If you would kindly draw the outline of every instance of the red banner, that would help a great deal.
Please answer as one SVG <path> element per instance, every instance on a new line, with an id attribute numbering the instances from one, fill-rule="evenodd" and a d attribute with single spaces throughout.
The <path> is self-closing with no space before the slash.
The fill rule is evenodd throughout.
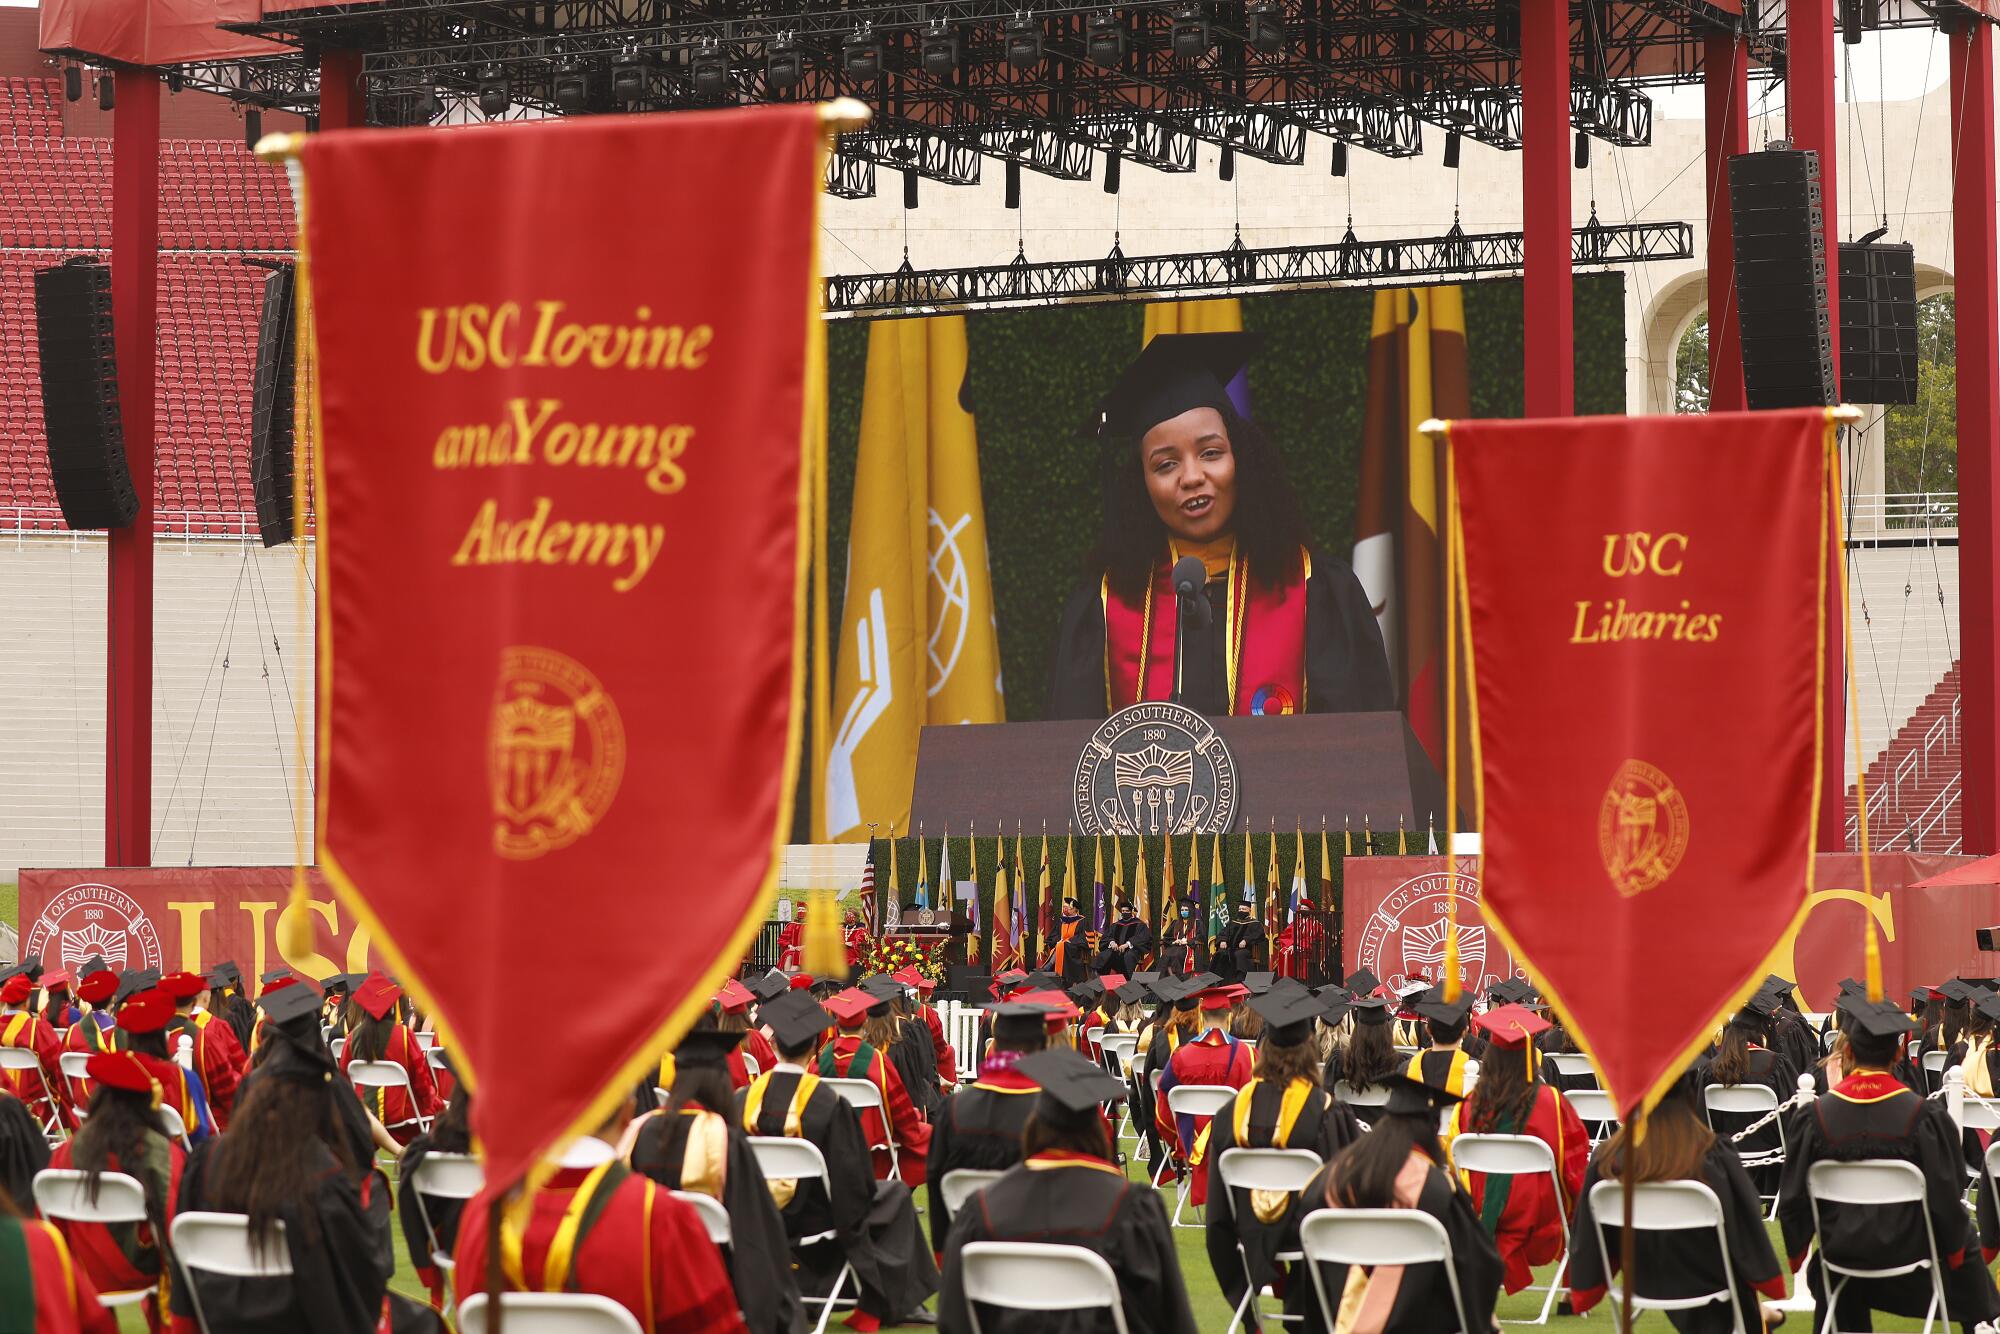
<path id="1" fill-rule="evenodd" d="M 22 869 L 19 880 L 21 953 L 41 957 L 48 968 L 70 969 L 100 953 L 114 969 L 149 967 L 200 972 L 224 960 L 234 960 L 248 979 L 286 965 L 316 981 L 338 972 L 364 971 L 378 962 L 368 931 L 336 901 L 319 873 L 310 873 L 307 909 L 315 931 L 312 951 L 292 958 L 280 954 L 276 928 L 294 877 L 291 867 L 198 867 L 194 868 Z"/>
<path id="2" fill-rule="evenodd" d="M 1597 1055 L 1608 1088 L 1623 1109 L 1650 1102 L 1709 1036 L 1716 1018 L 1764 977 L 1768 957 L 1801 913 L 1811 886 L 1813 832 L 1818 803 L 1823 617 L 1831 478 L 1826 414 L 1818 411 L 1455 423 L 1450 428 L 1466 615 L 1486 911 L 1579 1039 Z M 1660 959 L 1672 960 L 1671 986 L 1650 975 Z"/>
<path id="3" fill-rule="evenodd" d="M 444 1024 L 471 1087 L 490 1180 L 512 1183 L 559 1140 L 592 1126 L 685 1027 L 765 919 L 791 804 L 800 722 L 807 424 L 825 409 L 808 403 L 808 351 L 818 347 L 815 221 L 823 137 L 815 106 L 451 129 L 317 134 L 305 140 L 305 226 L 321 391 L 319 864 Z M 621 1000 L 565 1009 L 561 1042 L 527 1042 L 584 940 L 587 972 Z"/>
<path id="4" fill-rule="evenodd" d="M 1443 976 L 1449 925 L 1449 891 L 1444 857 L 1350 856 L 1343 862 L 1342 968 L 1348 975 L 1363 967 L 1394 989 L 1417 980 L 1435 983 Z M 1470 993 L 1522 974 L 1505 942 L 1488 928 L 1476 858 L 1457 858 L 1457 924 L 1460 983 Z"/>

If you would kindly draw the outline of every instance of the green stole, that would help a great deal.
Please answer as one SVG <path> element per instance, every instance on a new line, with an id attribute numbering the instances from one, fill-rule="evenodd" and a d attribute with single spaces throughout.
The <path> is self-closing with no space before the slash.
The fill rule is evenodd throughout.
<path id="1" fill-rule="evenodd" d="M 0 1216 L 0 1334 L 32 1334 L 36 1328 L 36 1299 L 24 1223 L 16 1218 Z"/>

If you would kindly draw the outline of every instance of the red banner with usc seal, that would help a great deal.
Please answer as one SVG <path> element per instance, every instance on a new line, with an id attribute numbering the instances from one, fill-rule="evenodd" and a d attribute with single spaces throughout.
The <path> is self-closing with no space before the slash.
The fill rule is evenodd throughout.
<path id="1" fill-rule="evenodd" d="M 1475 762 L 1485 916 L 1592 1054 L 1622 1109 L 1650 1102 L 1765 975 L 1767 961 L 1802 913 L 1810 890 L 1818 788 L 1827 554 L 1835 477 L 1828 465 L 1833 427 L 1823 410 L 1639 418 L 1454 422 L 1449 429 Z"/>
<path id="2" fill-rule="evenodd" d="M 319 864 L 442 1025 L 474 1103 L 490 1180 L 512 1183 L 563 1137 L 592 1128 L 693 1018 L 765 918 L 789 821 L 801 722 L 809 424 L 824 421 L 815 239 L 824 136 L 816 106 L 306 137 L 303 261 L 318 372 Z M 580 985 L 577 968 L 607 1004 L 559 1004 Z"/>

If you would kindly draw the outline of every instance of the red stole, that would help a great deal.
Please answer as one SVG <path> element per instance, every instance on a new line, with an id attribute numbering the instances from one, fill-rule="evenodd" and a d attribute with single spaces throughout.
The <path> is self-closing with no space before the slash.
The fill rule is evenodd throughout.
<path id="1" fill-rule="evenodd" d="M 1295 575 L 1274 589 L 1251 579 L 1246 562 L 1233 555 L 1227 577 L 1226 619 L 1228 638 L 1225 651 L 1231 715 L 1298 713 L 1306 706 L 1305 651 L 1307 584 L 1311 574 L 1310 555 L 1301 548 Z M 1142 700 L 1164 701 L 1172 698 L 1177 612 L 1169 560 L 1157 564 L 1143 606 L 1134 606 L 1110 588 L 1107 578 L 1100 586 L 1106 630 L 1105 664 L 1108 708 L 1115 710 Z M 1141 657 L 1144 661 L 1144 690 L 1140 690 Z"/>

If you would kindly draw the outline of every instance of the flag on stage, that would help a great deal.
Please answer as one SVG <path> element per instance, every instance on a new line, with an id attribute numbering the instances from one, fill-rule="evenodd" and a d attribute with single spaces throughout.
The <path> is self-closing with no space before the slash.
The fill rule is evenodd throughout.
<path id="1" fill-rule="evenodd" d="M 812 105 L 669 117 L 615 117 L 487 126 L 457 134 L 328 131 L 303 137 L 301 356 L 317 356 L 317 448 L 297 487 L 318 520 L 317 863 L 442 1031 L 468 1089 L 487 1182 L 500 1191 L 537 1172 L 558 1142 L 597 1127 L 703 1010 L 771 914 L 801 735 L 808 506 L 825 412 L 815 214 L 827 139 Z M 646 1003 L 576 1008 L 557 1043 L 522 1043 L 544 1006 L 521 972 L 534 959 L 559 973 L 575 956 Z M 633 874 L 657 866 L 670 847 L 674 874 L 651 893 L 631 893 Z M 287 907 L 279 938 L 311 920 L 303 903 Z"/>
<path id="2" fill-rule="evenodd" d="M 873 859 L 876 852 L 873 837 L 869 839 L 868 858 L 864 862 L 859 895 L 860 909 L 864 926 L 872 936 L 879 934 L 876 925 L 877 895 Z M 893 855 L 893 843 L 890 848 Z"/>
<path id="3" fill-rule="evenodd" d="M 1283 924 L 1284 887 L 1281 877 L 1278 855 L 1278 836 L 1274 827 L 1270 833 L 1268 845 L 1268 863 L 1264 902 L 1265 928 L 1268 942 L 1274 946 Z"/>
<path id="4" fill-rule="evenodd" d="M 1306 906 L 1306 860 L 1302 829 L 1295 825 L 1295 863 L 1291 895 L 1288 906 L 1288 922 L 1295 923 Z"/>
<path id="5" fill-rule="evenodd" d="M 1170 830 L 1163 835 L 1161 902 L 1161 922 L 1156 924 L 1156 929 L 1163 930 L 1166 923 L 1174 918 L 1177 901 L 1176 870 L 1174 862 Z"/>
<path id="6" fill-rule="evenodd" d="M 879 936 L 900 925 L 900 906 L 901 896 L 897 847 L 892 825 L 888 842 L 889 856 L 889 877 L 888 892 L 884 901 L 879 907 L 877 918 L 878 925 L 875 934 Z"/>
<path id="7" fill-rule="evenodd" d="M 979 863 L 976 837 L 968 836 L 968 857 L 971 864 L 971 894 L 968 901 L 967 912 L 969 927 L 966 949 L 966 961 L 969 966 L 975 966 L 979 963 L 982 928 L 979 887 Z"/>
<path id="8" fill-rule="evenodd" d="M 1110 897 L 1115 901 L 1126 897 L 1128 890 L 1125 879 L 1122 851 L 1122 840 L 1114 832 L 1113 839 L 1114 863 Z"/>
<path id="9" fill-rule="evenodd" d="M 1005 721 L 974 418 L 965 395 L 968 359 L 964 316 L 953 315 L 870 323 L 843 613 L 833 644 L 839 649 L 825 736 L 817 739 L 814 835 L 819 842 L 852 839 L 870 822 L 908 822 L 919 730 L 925 725 Z"/>
<path id="10" fill-rule="evenodd" d="M 1013 907 L 1013 897 L 1003 836 L 999 841 L 995 872 L 995 890 L 992 929 L 993 936 L 991 952 L 992 970 L 997 973 L 1012 966 L 1018 941 L 1015 932 L 1016 925 Z"/>
<path id="11" fill-rule="evenodd" d="M 1108 924 L 1107 888 L 1101 835 L 1093 835 L 1094 857 L 1094 889 L 1092 919 L 1092 930 L 1100 934 L 1107 930 Z"/>
<path id="12" fill-rule="evenodd" d="M 1030 961 L 1027 927 L 1027 892 L 1022 880 L 1024 869 L 1020 835 L 1017 831 L 1014 868 L 1013 866 L 1014 890 L 1012 898 L 1012 915 L 1011 940 L 1016 966 L 1026 967 Z"/>
<path id="13" fill-rule="evenodd" d="M 1045 830 L 1041 840 L 1040 862 L 1037 879 L 1037 944 L 1040 949 L 1051 948 L 1054 931 L 1054 910 L 1048 836 Z"/>
<path id="14" fill-rule="evenodd" d="M 1835 427 L 1824 409 L 1659 417 L 1453 423 L 1449 429 L 1473 735 L 1484 914 L 1594 1059 L 1620 1112 L 1651 1105 L 1769 971 L 1770 956 L 1801 916 L 1812 885 L 1814 836 L 1819 788 L 1823 701 L 1826 575 L 1837 492 Z M 1672 986 L 1658 987 L 1648 972 L 1661 957 L 1675 960 Z"/>
<path id="15" fill-rule="evenodd" d="M 1470 412 L 1465 327 L 1460 288 L 1448 285 L 1377 291 L 1369 347 L 1353 567 L 1375 612 L 1412 731 L 1436 765 L 1443 770 L 1442 668 L 1444 568 L 1441 559 L 1442 452 L 1417 428 L 1425 419 L 1463 417 Z"/>
<path id="16" fill-rule="evenodd" d="M 1316 905 L 1320 912 L 1331 913 L 1334 909 L 1330 848 L 1327 831 L 1323 823 L 1320 845 L 1320 866 L 1319 885 L 1320 897 Z"/>
<path id="17" fill-rule="evenodd" d="M 1133 891 L 1133 899 L 1138 920 L 1147 924 L 1150 929 L 1155 925 L 1150 909 L 1145 860 L 1145 841 L 1142 834 L 1137 841 L 1135 883 Z"/>
<path id="18" fill-rule="evenodd" d="M 939 897 L 939 907 L 948 914 L 952 911 L 955 886 L 952 877 L 949 859 L 949 834 L 947 829 L 941 841 L 940 854 L 940 868 L 938 877 Z M 920 907 L 929 907 L 928 896 L 924 896 L 920 901 Z"/>
<path id="19" fill-rule="evenodd" d="M 917 844 L 917 856 L 918 878 L 915 894 L 914 906 L 919 910 L 928 909 L 930 896 L 928 875 L 927 852 L 924 838 L 920 832 Z"/>
<path id="20" fill-rule="evenodd" d="M 1208 939 L 1211 943 L 1227 925 L 1227 888 L 1224 872 L 1222 854 L 1223 835 L 1219 833 L 1211 837 L 1211 863 L 1206 895 L 1208 930 Z M 1197 924 L 1201 921 L 1202 905 L 1196 904 Z"/>
<path id="21" fill-rule="evenodd" d="M 1185 881 L 1186 887 L 1181 902 L 1188 906 L 1190 917 L 1190 936 L 1194 934 L 1199 925 L 1199 917 L 1204 901 L 1204 885 L 1199 860 L 1199 837 L 1195 834 L 1189 834 L 1189 858 Z"/>

